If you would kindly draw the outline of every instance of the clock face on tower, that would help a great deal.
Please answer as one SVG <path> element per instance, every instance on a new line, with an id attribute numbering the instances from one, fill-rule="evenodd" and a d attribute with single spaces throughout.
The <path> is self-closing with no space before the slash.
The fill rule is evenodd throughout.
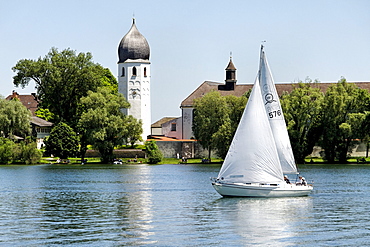
<path id="1" fill-rule="evenodd" d="M 140 98 L 140 89 L 138 88 L 131 88 L 130 91 L 130 95 L 133 99 L 138 98 Z"/>

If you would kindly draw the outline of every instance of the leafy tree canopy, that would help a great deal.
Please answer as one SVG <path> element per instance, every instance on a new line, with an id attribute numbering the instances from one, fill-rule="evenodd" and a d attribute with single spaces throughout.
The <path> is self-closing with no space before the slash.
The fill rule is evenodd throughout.
<path id="1" fill-rule="evenodd" d="M 145 142 L 145 145 L 148 159 L 148 163 L 151 164 L 156 164 L 163 160 L 163 155 L 159 149 L 155 141 L 152 140 L 150 141 Z"/>
<path id="2" fill-rule="evenodd" d="M 286 121 L 294 155 L 297 162 L 299 163 L 303 163 L 305 157 L 311 153 L 314 146 L 320 138 L 322 132 L 320 127 L 321 125 L 321 113 L 324 95 L 318 88 L 311 87 L 311 79 L 309 83 L 298 83 L 291 93 L 283 95 L 281 100 L 281 104 L 284 111 L 285 122 Z M 313 82 L 317 84 L 317 81 Z"/>
<path id="3" fill-rule="evenodd" d="M 27 137 L 24 142 L 23 140 L 19 143 L 15 143 L 11 140 L 7 138 L 0 137 L 0 164 L 7 164 L 17 162 L 28 164 L 35 164 L 39 162 L 42 156 L 42 151 L 38 150 L 35 142 L 31 140 L 31 137 Z"/>
<path id="4" fill-rule="evenodd" d="M 14 159 L 14 151 L 16 147 L 16 144 L 12 141 L 9 139 L 2 137 L 0 137 L 0 164 L 6 164 L 11 163 Z"/>
<path id="5" fill-rule="evenodd" d="M 50 135 L 45 141 L 45 149 L 47 153 L 52 154 L 62 159 L 66 159 L 77 154 L 78 150 L 78 137 L 71 127 L 65 123 L 61 122 L 52 128 L 52 132 L 51 130 Z"/>
<path id="6" fill-rule="evenodd" d="M 15 99 L 9 101 L 4 99 L 0 99 L 0 135 L 6 138 L 12 138 L 16 135 L 21 137 L 25 137 L 31 133 L 30 121 L 31 119 L 31 113 L 19 100 Z"/>
<path id="7" fill-rule="evenodd" d="M 241 117 L 247 101 L 247 96 L 240 97 L 232 96 L 233 95 L 222 97 L 218 91 L 213 91 L 208 93 L 202 98 L 195 100 L 194 105 L 194 115 L 193 130 L 195 137 L 203 147 L 209 150 L 209 160 L 211 157 L 211 150 L 215 150 L 220 157 L 225 157 Z"/>
<path id="8" fill-rule="evenodd" d="M 135 125 L 140 123 L 139 121 L 135 121 L 130 117 L 125 116 L 120 110 L 122 108 L 128 108 L 129 104 L 125 99 L 122 94 L 112 94 L 110 90 L 106 88 L 99 88 L 97 92 L 90 91 L 87 96 L 82 98 L 81 101 L 84 111 L 79 122 L 79 129 L 87 143 L 91 144 L 98 149 L 101 155 L 103 163 L 108 163 L 112 161 L 114 157 L 113 152 L 115 146 L 121 145 L 130 137 L 130 141 L 134 141 L 135 136 L 141 135 L 142 128 Z M 131 133 L 137 131 L 137 135 Z"/>
<path id="9" fill-rule="evenodd" d="M 95 91 L 99 86 L 108 86 L 113 90 L 117 90 L 117 81 L 108 69 L 104 68 L 100 65 L 93 62 L 91 53 L 77 53 L 69 48 L 59 52 L 56 48 L 52 48 L 44 58 L 38 58 L 37 60 L 25 59 L 20 60 L 12 69 L 16 74 L 13 78 L 13 82 L 15 86 L 20 86 L 23 88 L 27 86 L 32 79 L 35 82 L 41 108 L 48 109 L 54 114 L 53 122 L 65 122 L 69 125 L 75 128 L 79 117 L 77 114 L 82 112 L 78 110 L 80 98 L 86 96 L 89 90 Z"/>
<path id="10" fill-rule="evenodd" d="M 142 126 L 142 121 L 140 120 L 135 119 L 132 115 L 128 115 L 126 118 L 127 128 L 129 130 L 126 137 L 126 142 L 131 144 L 132 148 L 138 141 L 143 141 L 141 135 L 143 131 Z"/>
<path id="11" fill-rule="evenodd" d="M 328 162 L 333 162 L 337 159 L 341 162 L 346 162 L 348 152 L 354 135 L 359 133 L 356 129 L 360 128 L 354 122 L 361 121 L 365 121 L 365 117 L 358 115 L 350 115 L 354 113 L 364 113 L 369 110 L 370 95 L 368 91 L 363 89 L 360 89 L 353 84 L 347 83 L 346 79 L 342 78 L 338 83 L 331 86 L 327 91 L 325 95 L 322 112 L 322 120 L 323 132 L 321 144 L 325 151 L 325 157 Z"/>
<path id="12" fill-rule="evenodd" d="M 52 121 L 54 117 L 54 114 L 49 111 L 51 110 L 47 109 L 39 108 L 35 111 L 35 115 L 38 117 L 43 119 L 47 121 Z"/>

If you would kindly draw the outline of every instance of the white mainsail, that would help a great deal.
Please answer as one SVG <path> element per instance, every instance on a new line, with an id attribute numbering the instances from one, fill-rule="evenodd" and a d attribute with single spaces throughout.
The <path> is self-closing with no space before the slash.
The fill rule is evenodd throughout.
<path id="1" fill-rule="evenodd" d="M 259 79 L 257 78 L 252 90 L 249 100 L 243 114 L 224 162 L 218 175 L 218 179 L 232 183 L 281 183 L 283 180 L 283 174 L 279 160 L 276 146 L 268 118 L 266 116 L 259 83 Z"/>
<path id="2" fill-rule="evenodd" d="M 267 61 L 262 45 L 261 50 L 261 59 L 260 63 L 259 76 L 260 86 L 262 97 L 266 111 L 271 127 L 274 137 L 280 161 L 282 167 L 283 173 L 294 174 L 298 173 L 297 170 L 291 145 L 283 113 L 280 102 L 274 82 Z"/>

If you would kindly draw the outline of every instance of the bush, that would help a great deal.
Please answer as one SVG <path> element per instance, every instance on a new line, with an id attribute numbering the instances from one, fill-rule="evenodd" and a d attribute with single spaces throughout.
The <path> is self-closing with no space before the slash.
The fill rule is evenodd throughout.
<path id="1" fill-rule="evenodd" d="M 28 138 L 24 141 L 18 144 L 14 143 L 13 141 L 6 138 L 0 138 L 0 164 L 7 164 L 14 163 L 15 161 L 27 164 L 35 164 L 39 162 L 42 156 L 42 152 L 37 149 L 36 143 L 32 141 Z"/>
<path id="2" fill-rule="evenodd" d="M 3 164 L 7 164 L 12 163 L 14 159 L 17 152 L 14 152 L 16 148 L 16 144 L 12 141 L 6 138 L 2 138 L 1 136 L 0 141 L 0 163 Z"/>
<path id="3" fill-rule="evenodd" d="M 159 149 L 155 141 L 147 141 L 145 144 L 148 159 L 148 163 L 151 164 L 156 164 L 162 161 L 163 157 L 163 155 Z"/>
<path id="4" fill-rule="evenodd" d="M 42 153 L 41 151 L 37 149 L 37 144 L 34 142 L 30 142 L 32 143 L 22 143 L 21 146 L 21 151 L 20 160 L 22 163 L 29 164 L 35 164 L 39 162 L 42 157 Z"/>
<path id="5" fill-rule="evenodd" d="M 78 145 L 78 137 L 71 127 L 66 124 L 62 122 L 54 126 L 49 135 L 44 141 L 47 154 L 51 154 L 62 159 L 66 159 L 69 157 L 73 157 L 77 155 L 79 146 Z"/>

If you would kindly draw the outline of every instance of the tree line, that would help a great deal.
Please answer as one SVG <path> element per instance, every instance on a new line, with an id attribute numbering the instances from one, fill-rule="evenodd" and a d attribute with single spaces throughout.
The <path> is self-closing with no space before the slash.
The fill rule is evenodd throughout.
<path id="1" fill-rule="evenodd" d="M 57 48 L 52 48 L 45 57 L 34 60 L 30 59 L 21 59 L 12 69 L 16 74 L 13 78 L 14 85 L 24 88 L 29 85 L 30 81 L 34 81 L 37 93 L 38 109 L 35 113 L 39 117 L 55 124 L 49 136 L 45 141 L 45 152 L 64 159 L 71 157 L 79 156 L 83 161 L 88 144 L 99 150 L 103 164 L 113 161 L 113 148 L 128 143 L 132 145 L 141 140 L 142 128 L 142 122 L 130 116 L 124 115 L 120 109 L 131 107 L 122 94 L 118 93 L 118 82 L 109 70 L 94 62 L 91 53 L 77 53 L 69 48 L 59 52 Z M 6 108 L 0 107 L 0 126 L 2 138 L 12 139 L 16 136 L 25 137 L 30 135 L 30 112 L 17 100 L 7 101 L 1 98 L 0 103 L 9 106 Z"/>
<path id="2" fill-rule="evenodd" d="M 369 149 L 370 129 L 370 93 L 365 89 L 358 88 L 355 84 L 347 82 L 345 78 L 341 78 L 338 82 L 331 85 L 325 93 L 313 85 L 320 82 L 309 80 L 305 83 L 299 82 L 290 93 L 284 93 L 280 98 L 295 158 L 298 163 L 303 163 L 305 158 L 311 153 L 315 144 L 320 146 L 324 149 L 323 158 L 330 163 L 339 162 L 343 163 L 347 161 L 347 154 L 352 152 L 355 142 L 362 141 L 367 144 L 367 150 Z M 194 117 L 193 130 L 194 136 L 210 154 L 212 149 L 221 157 L 225 157 L 246 104 L 249 92 L 241 97 L 231 96 L 223 96 L 217 91 L 213 91 L 194 101 Z"/>

